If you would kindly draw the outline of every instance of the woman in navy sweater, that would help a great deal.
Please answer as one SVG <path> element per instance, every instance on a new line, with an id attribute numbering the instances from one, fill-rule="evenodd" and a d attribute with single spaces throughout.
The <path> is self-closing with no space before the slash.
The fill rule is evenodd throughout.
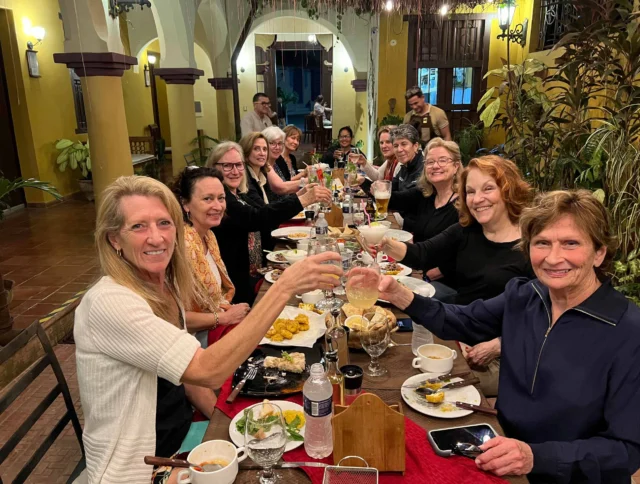
<path id="1" fill-rule="evenodd" d="M 485 301 L 478 300 L 466 306 L 450 305 L 416 295 L 387 276 L 380 283 L 380 297 L 390 301 L 441 338 L 462 340 L 470 345 L 502 337 L 502 366 L 500 374 L 500 392 L 497 402 L 500 421 L 508 437 L 497 437 L 480 446 L 485 452 L 475 460 L 479 468 L 500 475 L 528 475 L 531 483 L 587 483 L 628 484 L 640 465 L 640 360 L 640 309 L 618 292 L 603 275 L 615 251 L 607 211 L 589 191 L 557 191 L 542 195 L 521 216 L 522 249 L 529 258 L 537 279 L 531 281 L 521 278 L 510 280 L 503 294 Z"/>

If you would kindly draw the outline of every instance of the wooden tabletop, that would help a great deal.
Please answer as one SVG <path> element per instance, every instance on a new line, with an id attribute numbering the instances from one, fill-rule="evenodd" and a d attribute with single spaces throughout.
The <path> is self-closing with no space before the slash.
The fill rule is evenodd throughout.
<path id="1" fill-rule="evenodd" d="M 411 362 L 414 357 L 410 346 L 397 346 L 388 348 L 380 358 L 380 363 L 388 369 L 388 375 L 378 378 L 371 378 L 365 375 L 363 383 L 363 390 L 377 395 L 387 403 L 401 403 L 405 416 L 428 431 L 436 429 L 485 423 L 489 424 L 501 435 L 505 435 L 496 417 L 475 413 L 456 419 L 441 419 L 427 416 L 414 410 L 406 404 L 402 398 L 400 389 L 405 380 L 413 375 L 420 374 L 419 370 L 412 368 Z M 229 431 L 230 418 L 216 408 L 204 437 L 204 441 L 217 439 L 230 440 Z M 307 483 L 311 482 L 304 472 L 298 469 L 282 469 L 277 471 L 285 483 Z M 457 350 L 458 356 L 454 362 L 453 372 L 459 372 L 469 370 L 469 366 L 466 361 L 461 355 L 456 342 L 452 341 L 441 341 L 434 337 L 436 342 Z M 364 367 L 369 364 L 370 358 L 366 353 L 351 350 L 350 355 L 351 363 Z M 250 483 L 257 482 L 256 471 L 240 471 L 235 483 Z M 397 343 L 411 343 L 412 333 L 408 332 L 404 333 L 397 332 L 392 335 L 392 339 Z M 262 285 L 256 300 L 256 303 L 272 285 L 265 281 Z M 505 480 L 514 483 L 528 483 L 526 477 L 510 477 Z M 406 318 L 406 314 L 394 307 L 388 306 L 398 318 Z M 297 306 L 300 301 L 294 297 L 289 301 L 289 305 Z M 482 400 L 481 405 L 485 406 L 489 404 L 479 388 Z"/>

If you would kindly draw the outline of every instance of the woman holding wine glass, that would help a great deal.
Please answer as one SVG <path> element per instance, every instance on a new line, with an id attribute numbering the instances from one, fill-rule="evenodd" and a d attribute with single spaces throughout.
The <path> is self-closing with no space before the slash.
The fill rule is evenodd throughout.
<path id="1" fill-rule="evenodd" d="M 326 252 L 336 252 L 339 256 L 340 252 L 339 247 L 336 241 L 328 237 L 321 237 L 309 242 L 309 251 L 308 255 L 314 255 Z M 342 300 L 336 298 L 332 287 L 324 290 L 325 297 L 316 303 L 317 308 L 322 311 L 335 309 L 339 309 L 344 304 Z M 332 260 L 330 263 L 342 267 L 342 263 L 341 260 L 337 261 Z"/>

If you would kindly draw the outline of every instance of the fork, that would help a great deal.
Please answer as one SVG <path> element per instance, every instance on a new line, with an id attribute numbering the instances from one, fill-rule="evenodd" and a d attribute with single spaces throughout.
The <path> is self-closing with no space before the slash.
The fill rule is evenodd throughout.
<path id="1" fill-rule="evenodd" d="M 249 365 L 242 380 L 238 383 L 225 402 L 229 404 L 233 402 L 247 381 L 248 380 L 252 380 L 256 377 L 258 368 L 254 365 Z"/>

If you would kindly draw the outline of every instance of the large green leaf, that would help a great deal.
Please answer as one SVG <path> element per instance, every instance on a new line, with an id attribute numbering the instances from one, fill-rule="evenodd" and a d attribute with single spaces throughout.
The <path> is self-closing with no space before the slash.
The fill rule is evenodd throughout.
<path id="1" fill-rule="evenodd" d="M 480 119 L 484 124 L 485 128 L 490 127 L 493 123 L 500 108 L 501 100 L 498 96 L 494 101 L 487 105 L 483 112 L 480 115 Z"/>
<path id="2" fill-rule="evenodd" d="M 59 170 L 60 172 L 64 172 L 66 169 L 68 163 L 65 161 L 59 165 Z"/>
<path id="3" fill-rule="evenodd" d="M 75 156 L 71 156 L 69 160 L 69 165 L 73 171 L 74 170 L 77 169 L 78 164 L 77 160 Z"/>
<path id="4" fill-rule="evenodd" d="M 492 87 L 485 93 L 479 101 L 477 107 L 477 109 L 479 112 L 484 105 L 492 96 L 495 91 L 496 87 Z"/>
<path id="5" fill-rule="evenodd" d="M 65 148 L 58 156 L 56 162 L 58 164 L 62 164 L 62 163 L 67 161 L 69 156 L 69 148 Z"/>
<path id="6" fill-rule="evenodd" d="M 66 139 L 61 139 L 59 140 L 58 140 L 55 147 L 57 148 L 55 149 L 61 150 L 73 145 L 73 141 Z"/>
<path id="7" fill-rule="evenodd" d="M 91 162 L 91 158 L 89 157 L 87 157 L 86 162 L 86 166 L 87 170 L 91 171 L 92 167 Z"/>

